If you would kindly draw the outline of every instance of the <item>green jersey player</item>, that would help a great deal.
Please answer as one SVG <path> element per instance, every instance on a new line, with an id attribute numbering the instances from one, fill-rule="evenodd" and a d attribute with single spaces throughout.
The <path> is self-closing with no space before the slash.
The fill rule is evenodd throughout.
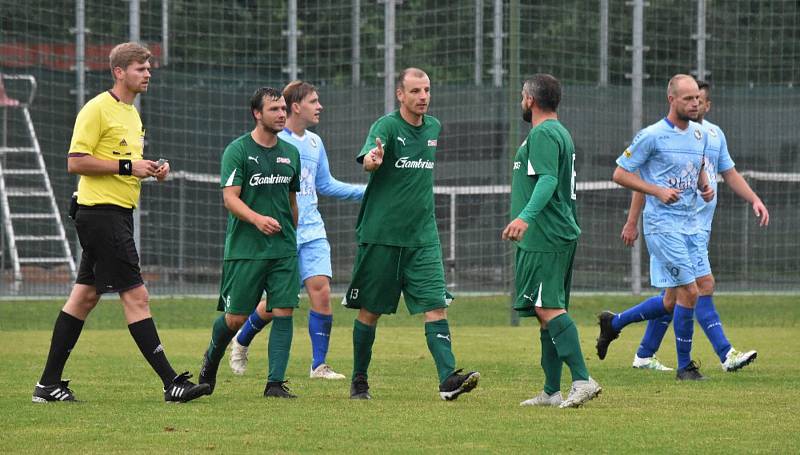
<path id="1" fill-rule="evenodd" d="M 426 340 L 435 362 L 438 374 L 440 397 L 445 400 L 453 400 L 477 386 L 480 374 L 474 371 L 463 374 L 456 369 L 446 311 L 448 304 L 440 246 L 434 212 L 433 173 L 441 125 L 437 119 L 426 114 L 430 99 L 430 81 L 426 73 L 416 68 L 407 68 L 399 75 L 396 92 L 400 109 L 377 120 L 371 127 L 366 142 L 357 159 L 370 175 L 356 225 L 358 249 L 351 283 L 343 302 L 348 308 L 360 309 L 353 330 L 354 362 L 351 389 L 351 399 L 370 399 L 367 375 L 378 318 L 382 315 L 396 313 L 401 291 L 410 314 L 424 313 Z"/>
<path id="2" fill-rule="evenodd" d="M 229 211 L 218 310 L 224 312 L 214 323 L 210 345 L 204 356 L 199 382 L 209 384 L 212 394 L 216 381 L 217 368 L 231 339 L 256 307 L 263 293 L 267 294 L 268 310 L 272 311 L 274 316 L 268 347 L 269 373 L 264 395 L 268 397 L 294 398 L 286 386 L 285 375 L 293 333 L 292 318 L 293 309 L 298 306 L 299 279 L 296 246 L 297 203 L 295 194 L 300 188 L 300 157 L 297 148 L 277 136 L 284 126 L 287 117 L 285 101 L 280 91 L 268 87 L 258 89 L 252 96 L 250 106 L 256 125 L 252 131 L 236 139 L 224 151 L 221 168 L 221 182 L 224 204 Z"/>
<path id="3" fill-rule="evenodd" d="M 514 307 L 522 317 L 536 316 L 540 322 L 541 364 L 545 374 L 544 390 L 536 397 L 523 401 L 520 405 L 577 407 L 594 398 L 602 391 L 600 385 L 590 377 L 583 359 L 576 326 L 567 312 L 574 256 L 580 231 L 577 221 L 575 199 L 575 148 L 570 134 L 559 121 L 556 111 L 561 98 L 560 82 L 550 74 L 535 74 L 523 84 L 521 105 L 524 120 L 533 126 L 526 139 L 519 148 L 513 161 L 511 199 L 511 221 L 502 232 L 502 239 L 516 241 L 516 293 Z M 560 390 L 562 363 L 570 367 L 573 383 L 568 397 L 563 400 Z"/>

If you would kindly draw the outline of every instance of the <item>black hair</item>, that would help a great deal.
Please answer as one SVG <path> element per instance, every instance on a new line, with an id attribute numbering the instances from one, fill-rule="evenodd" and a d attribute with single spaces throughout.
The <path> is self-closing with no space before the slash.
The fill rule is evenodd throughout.
<path id="1" fill-rule="evenodd" d="M 255 116 L 252 112 L 262 110 L 264 105 L 264 99 L 267 98 L 271 101 L 280 99 L 283 95 L 279 90 L 271 87 L 261 87 L 254 92 L 250 99 L 250 111 L 253 116 L 254 120 L 256 120 Z"/>

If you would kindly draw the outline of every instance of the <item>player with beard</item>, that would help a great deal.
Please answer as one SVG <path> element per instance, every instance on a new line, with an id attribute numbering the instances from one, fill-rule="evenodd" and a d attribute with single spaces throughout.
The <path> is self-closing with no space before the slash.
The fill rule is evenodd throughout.
<path id="1" fill-rule="evenodd" d="M 225 312 L 214 321 L 210 344 L 204 355 L 199 382 L 209 384 L 211 394 L 215 388 L 218 366 L 231 340 L 257 306 L 264 292 L 267 297 L 267 309 L 273 313 L 273 323 L 268 346 L 269 368 L 264 397 L 297 398 L 287 387 L 285 377 L 293 334 L 292 316 L 294 308 L 298 307 L 299 277 L 296 240 L 297 213 L 296 192 L 300 190 L 300 154 L 296 147 L 277 136 L 283 130 L 287 116 L 285 100 L 281 92 L 271 87 L 264 87 L 255 91 L 250 100 L 250 110 L 256 124 L 252 131 L 236 139 L 225 148 L 221 165 L 221 183 L 224 205 L 229 212 L 228 217 L 218 311 Z"/>
<path id="2" fill-rule="evenodd" d="M 511 214 L 512 220 L 502 232 L 502 239 L 516 242 L 516 295 L 513 306 L 521 317 L 536 317 L 540 322 L 541 364 L 545 374 L 544 390 L 536 396 L 519 404 L 525 406 L 557 406 L 563 408 L 578 407 L 599 395 L 602 389 L 598 383 L 590 377 L 582 355 L 577 328 L 568 312 L 574 256 L 581 231 L 577 222 L 575 183 L 575 147 L 569 132 L 560 122 L 556 111 L 561 99 L 561 86 L 556 78 L 548 74 L 535 74 L 523 84 L 521 105 L 524 120 L 531 123 L 532 128 L 514 157 L 512 169 Z M 572 379 L 572 385 L 567 399 L 562 399 L 560 388 L 562 368 L 564 362 L 570 368 Z"/>
<path id="3" fill-rule="evenodd" d="M 689 75 L 679 74 L 672 77 L 668 84 L 667 97 L 670 107 L 668 116 L 639 132 L 630 145 L 617 160 L 618 165 L 613 176 L 615 182 L 630 189 L 647 194 L 644 212 L 644 231 L 650 258 L 651 286 L 665 289 L 663 301 L 650 299 L 619 315 L 606 311 L 599 315 L 600 332 L 596 345 L 598 357 L 604 360 L 610 343 L 617 338 L 625 325 L 647 319 L 657 319 L 673 312 L 678 367 L 677 380 L 704 380 L 698 365 L 691 357 L 694 310 L 698 297 L 698 288 L 695 281 L 699 270 L 695 259 L 701 256 L 700 246 L 694 237 L 701 231 L 696 215 L 699 195 L 704 201 L 711 201 L 716 194 L 703 167 L 705 158 L 708 154 L 708 135 L 703 126 L 693 121 L 699 114 L 700 92 L 697 82 Z"/>
<path id="4" fill-rule="evenodd" d="M 336 380 L 345 379 L 344 375 L 336 372 L 326 361 L 333 322 L 333 314 L 330 301 L 330 281 L 332 276 L 331 251 L 322 216 L 318 208 L 318 194 L 343 200 L 360 200 L 363 196 L 365 186 L 340 182 L 331 175 L 326 148 L 320 136 L 307 129 L 319 124 L 321 113 L 323 109 L 317 89 L 309 83 L 300 80 L 291 82 L 284 88 L 283 94 L 287 104 L 287 115 L 286 127 L 277 136 L 297 147 L 301 155 L 301 189 L 297 198 L 299 213 L 297 232 L 297 245 L 300 277 L 309 297 L 308 329 L 312 351 L 312 360 L 309 376 L 313 378 Z M 247 368 L 249 347 L 254 337 L 270 323 L 273 316 L 266 308 L 266 300 L 262 300 L 232 341 L 229 362 L 234 374 L 243 375 Z"/>
<path id="5" fill-rule="evenodd" d="M 716 197 L 708 203 L 698 201 L 697 214 L 700 224 L 700 232 L 692 237 L 697 245 L 700 256 L 695 259 L 698 266 L 696 271 L 699 296 L 695 311 L 695 316 L 719 358 L 722 369 L 728 372 L 736 371 L 750 364 L 757 356 L 757 350 L 739 351 L 733 348 L 725 334 L 721 320 L 713 301 L 715 282 L 708 256 L 708 245 L 711 235 L 712 222 L 717 202 Z M 710 88 L 708 82 L 698 81 L 700 96 L 698 116 L 695 120 L 703 126 L 708 133 L 709 144 L 705 158 L 704 169 L 711 185 L 716 191 L 717 183 L 717 173 L 721 174 L 725 181 L 737 195 L 750 204 L 762 227 L 769 224 L 769 212 L 761 200 L 736 169 L 728 150 L 726 136 L 720 128 L 705 118 L 711 107 Z M 649 320 L 645 332 L 633 361 L 633 367 L 639 369 L 650 369 L 660 371 L 671 371 L 672 369 L 662 364 L 655 355 L 672 320 L 672 314 L 668 314 L 660 318 Z M 637 224 L 645 203 L 644 194 L 634 191 L 630 208 L 621 236 L 627 246 L 632 246 L 639 233 Z M 620 315 L 619 319 L 624 320 L 637 315 L 634 309 L 630 309 Z M 659 294 L 650 298 L 662 304 L 663 296 Z"/>

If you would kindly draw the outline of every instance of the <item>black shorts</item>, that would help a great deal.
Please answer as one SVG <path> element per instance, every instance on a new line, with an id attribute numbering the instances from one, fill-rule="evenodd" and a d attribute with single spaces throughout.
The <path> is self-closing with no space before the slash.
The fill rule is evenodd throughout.
<path id="1" fill-rule="evenodd" d="M 95 286 L 97 294 L 115 292 L 122 292 L 139 286 L 143 284 L 133 233 L 133 223 L 132 210 L 113 205 L 97 205 L 95 206 L 79 206 L 75 220 L 76 229 L 83 251 L 77 277 L 76 283 Z"/>

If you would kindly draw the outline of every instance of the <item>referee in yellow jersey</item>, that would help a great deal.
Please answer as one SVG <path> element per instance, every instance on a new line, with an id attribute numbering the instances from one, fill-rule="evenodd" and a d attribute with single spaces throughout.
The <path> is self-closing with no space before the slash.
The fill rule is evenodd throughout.
<path id="1" fill-rule="evenodd" d="M 47 361 L 42 375 L 33 392 L 32 402 L 77 401 L 62 374 L 66 362 L 79 337 L 85 320 L 104 293 L 119 293 L 130 333 L 145 358 L 162 380 L 165 401 L 186 402 L 208 393 L 208 385 L 191 383 L 189 372 L 178 375 L 167 360 L 149 309 L 149 296 L 141 275 L 133 232 L 133 211 L 138 203 L 142 178 L 152 177 L 162 182 L 169 173 L 169 165 L 143 159 L 144 131 L 139 114 L 133 104 L 137 95 L 147 91 L 151 75 L 150 50 L 137 43 L 130 42 L 117 45 L 109 54 L 110 67 L 114 80 L 113 88 L 97 95 L 82 108 L 76 119 L 68 157 L 68 173 L 81 175 L 78 186 L 78 207 L 75 224 L 83 251 L 77 278 L 70 295 L 56 320 Z"/>

